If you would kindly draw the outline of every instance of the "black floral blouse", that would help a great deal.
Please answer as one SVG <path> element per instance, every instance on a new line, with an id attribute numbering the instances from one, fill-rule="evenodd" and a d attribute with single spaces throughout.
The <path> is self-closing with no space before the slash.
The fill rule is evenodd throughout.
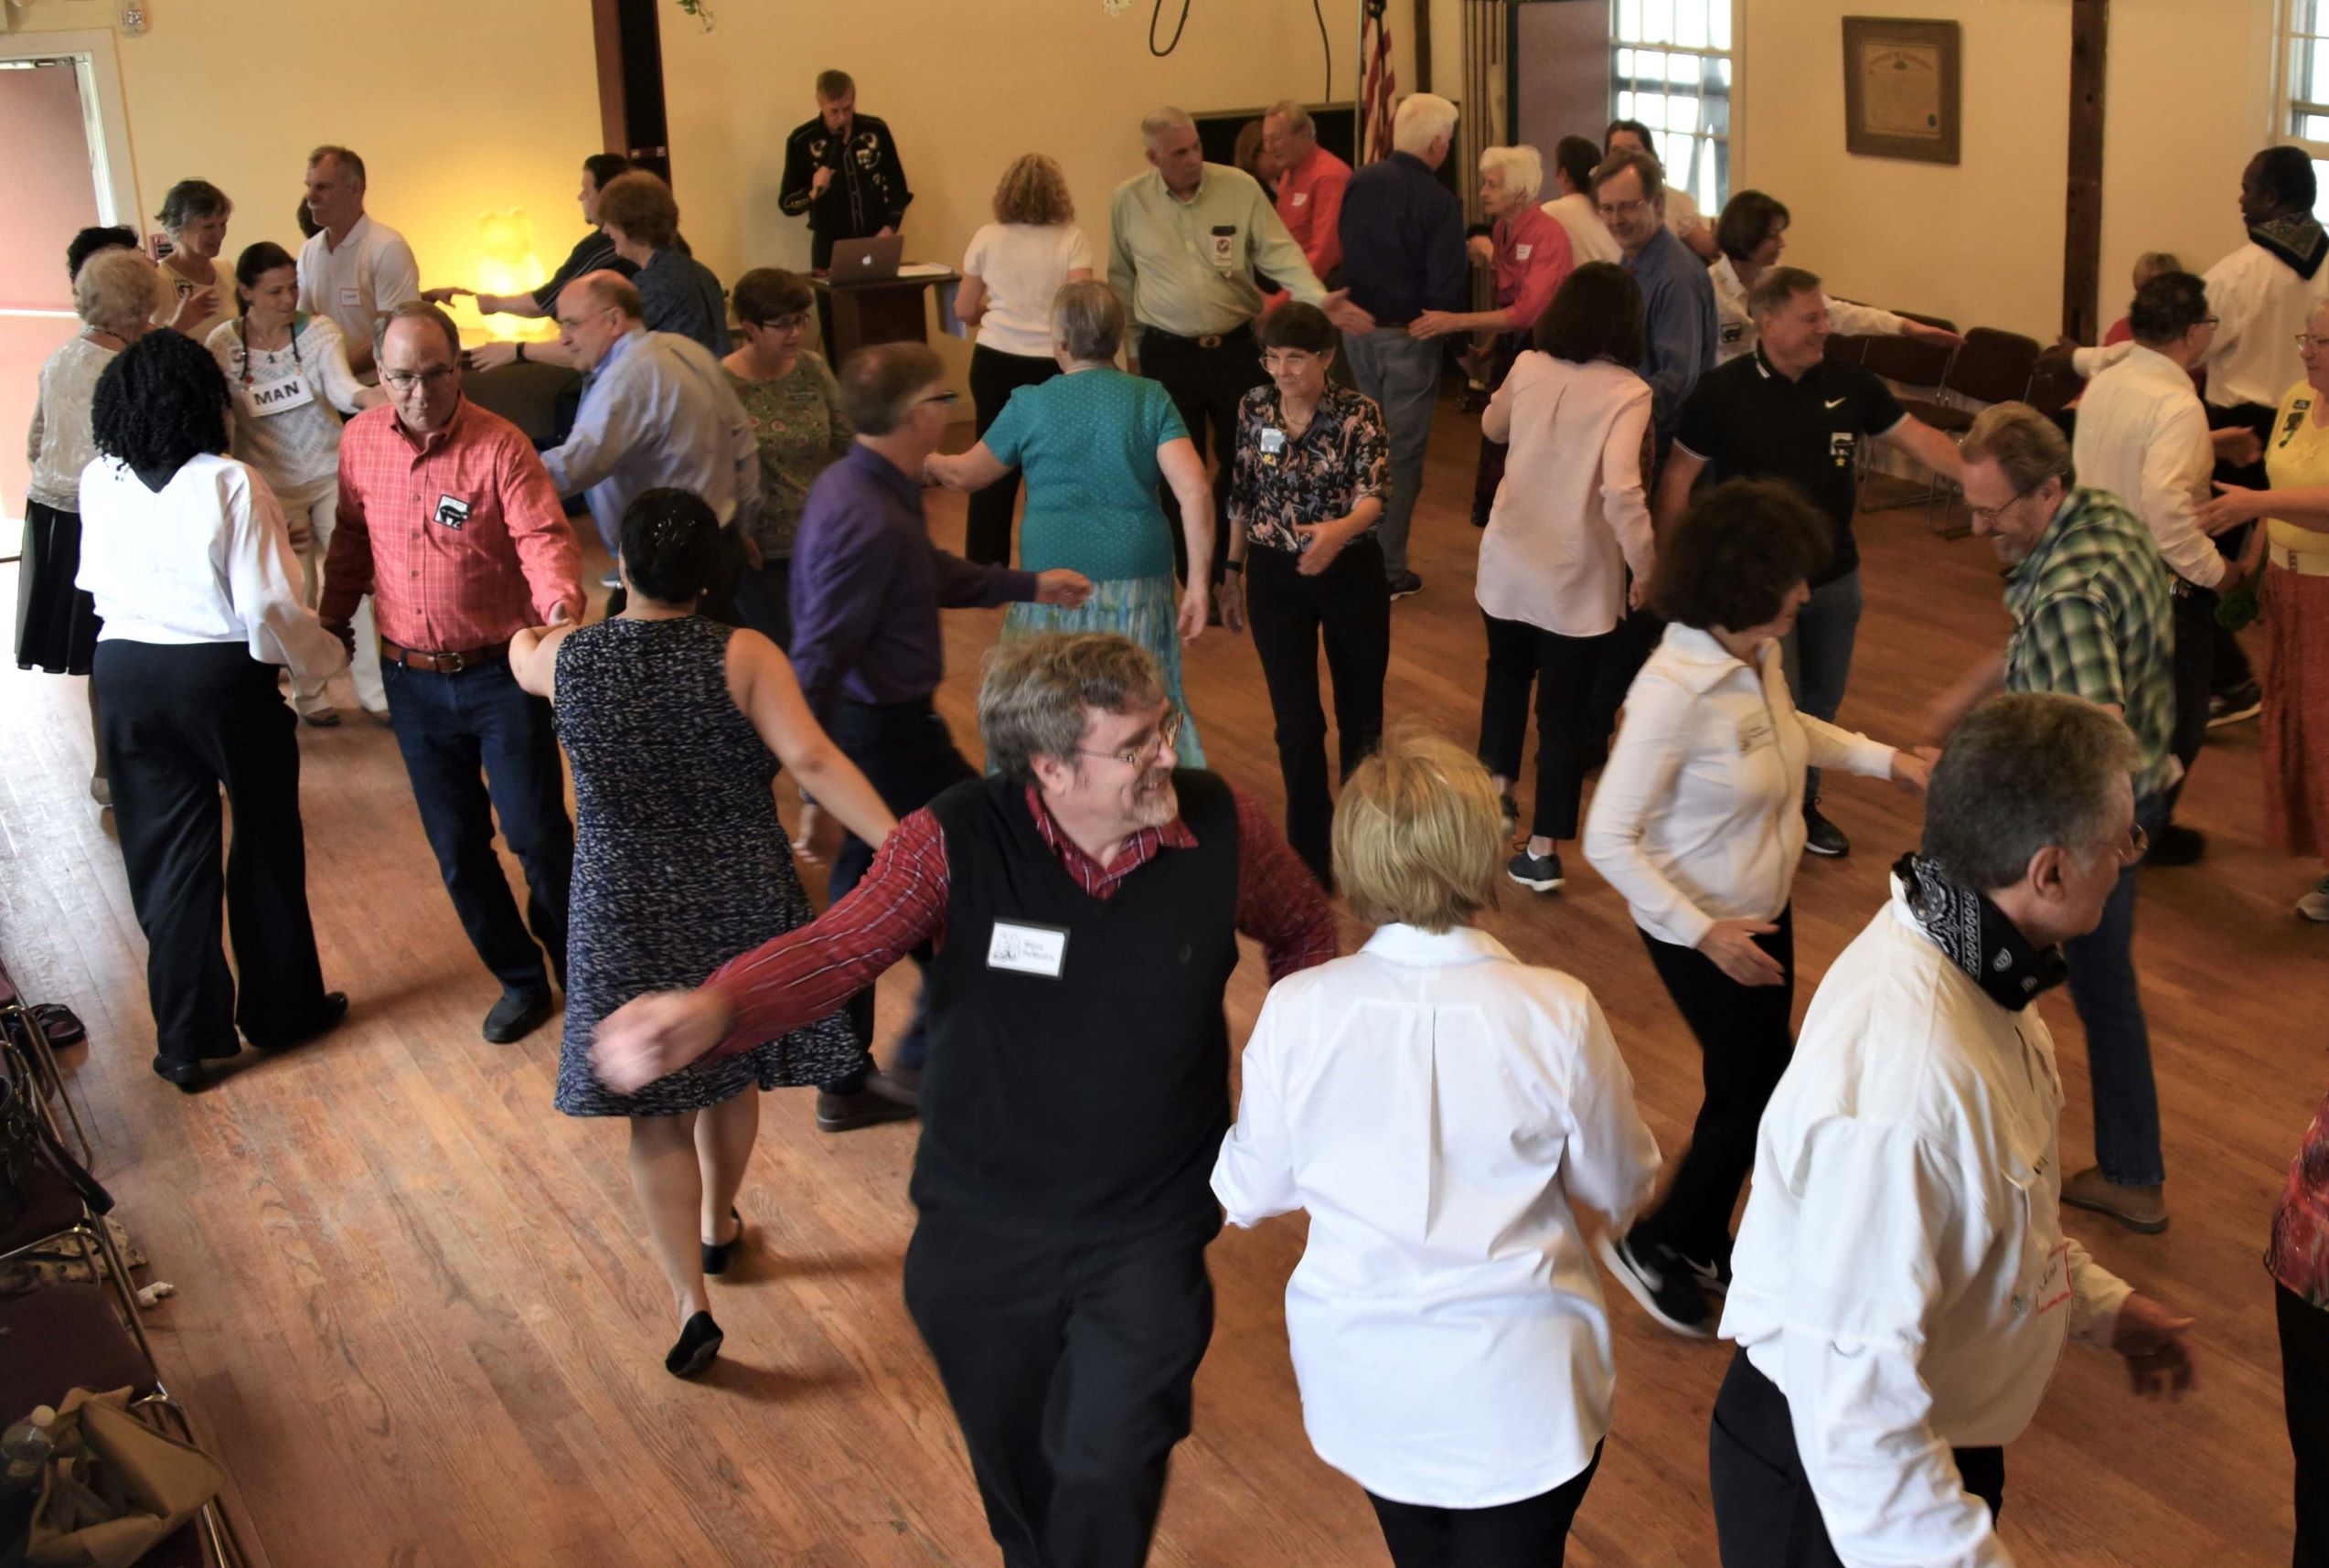
<path id="1" fill-rule="evenodd" d="M 1241 400 L 1229 511 L 1245 528 L 1249 544 L 1295 552 L 1304 542 L 1292 528 L 1333 520 L 1350 514 L 1361 499 L 1371 496 L 1387 503 L 1391 491 L 1387 431 L 1375 402 L 1355 391 L 1330 385 L 1323 393 L 1308 428 L 1297 438 L 1285 429 L 1280 394 L 1273 384 L 1250 389 Z"/>

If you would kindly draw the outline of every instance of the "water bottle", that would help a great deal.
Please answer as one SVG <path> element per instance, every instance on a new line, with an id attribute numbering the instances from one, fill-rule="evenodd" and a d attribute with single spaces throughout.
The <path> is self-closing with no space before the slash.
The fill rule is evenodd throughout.
<path id="1" fill-rule="evenodd" d="M 53 1429 L 58 1412 L 46 1404 L 37 1406 L 27 1418 L 8 1428 L 0 1441 L 0 1493 L 11 1494 L 37 1490 L 55 1446 Z"/>

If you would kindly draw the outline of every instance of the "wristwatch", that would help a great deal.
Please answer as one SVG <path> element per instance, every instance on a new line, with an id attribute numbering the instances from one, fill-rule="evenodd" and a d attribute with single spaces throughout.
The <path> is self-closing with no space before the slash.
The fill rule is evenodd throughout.
<path id="1" fill-rule="evenodd" d="M 1242 574 L 1245 563 L 1241 560 L 1225 560 L 1223 563 L 1223 569 L 1226 572 Z"/>

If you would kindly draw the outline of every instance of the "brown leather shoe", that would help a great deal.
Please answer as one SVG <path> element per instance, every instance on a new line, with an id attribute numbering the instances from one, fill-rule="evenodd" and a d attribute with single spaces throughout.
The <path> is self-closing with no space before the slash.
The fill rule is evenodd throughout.
<path id="1" fill-rule="evenodd" d="M 918 1096 L 879 1071 L 868 1072 L 864 1086 L 852 1093 L 836 1094 L 820 1089 L 817 1098 L 816 1123 L 821 1132 L 839 1133 L 886 1123 L 911 1120 L 918 1116 Z"/>
<path id="2" fill-rule="evenodd" d="M 2106 1179 L 2098 1167 L 2089 1167 L 2068 1177 L 2063 1184 L 2061 1197 L 2063 1203 L 2105 1215 L 2138 1233 L 2157 1234 L 2168 1228 L 2169 1218 L 2164 1206 L 2163 1186 L 2118 1185 Z"/>

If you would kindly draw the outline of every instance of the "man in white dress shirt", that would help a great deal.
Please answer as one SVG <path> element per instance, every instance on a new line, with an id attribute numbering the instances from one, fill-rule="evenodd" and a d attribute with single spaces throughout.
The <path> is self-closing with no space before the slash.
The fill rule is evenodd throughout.
<path id="1" fill-rule="evenodd" d="M 351 368 L 369 379 L 373 369 L 377 331 L 392 310 L 420 295 L 419 272 L 412 251 L 400 233 L 369 219 L 365 210 L 367 181 L 363 159 L 347 147 L 326 144 L 310 153 L 305 177 L 306 206 L 319 230 L 305 241 L 298 257 L 299 309 L 330 317 L 342 328 Z"/>
<path id="2" fill-rule="evenodd" d="M 1581 266 L 1590 261 L 1619 262 L 1624 251 L 1597 213 L 1591 189 L 1593 170 L 1602 158 L 1599 149 L 1586 137 L 1568 136 L 1556 144 L 1553 172 L 1559 196 L 1542 204 L 1542 209 L 1560 222 L 1569 238 L 1574 265 Z"/>
<path id="3" fill-rule="evenodd" d="M 2195 520 L 2195 508 L 2212 495 L 2210 478 L 2217 460 L 2205 408 L 2191 383 L 2190 368 L 2206 360 L 2217 326 L 2203 279 L 2181 271 L 2155 275 L 2138 290 L 2129 315 L 2134 347 L 2124 359 L 2099 373 L 2079 400 L 2073 451 L 2075 470 L 2082 485 L 2113 493 L 2143 521 L 2169 570 L 2174 612 L 2174 724 L 2171 751 L 2188 774 L 2206 738 L 2216 646 L 2216 608 L 2221 594 L 2238 585 L 2242 568 L 2221 554 Z M 2200 859 L 2206 846 L 2198 830 L 2171 824 L 2153 840 L 2146 860 L 2156 865 L 2186 865 Z M 2181 780 L 2168 790 L 2168 810 L 2182 789 Z"/>
<path id="4" fill-rule="evenodd" d="M 1740 1345 L 1715 1406 L 1710 1448 L 1712 1489 L 1724 1568 L 1825 1568 L 1841 1563 L 2004 1568 L 2014 1561 L 1994 1531 L 2003 1488 L 2003 1449 L 2033 1418 L 2067 1339 L 2110 1347 L 2124 1358 L 2137 1392 L 2179 1392 L 2192 1383 L 2190 1325 L 2105 1271 L 2060 1230 L 2058 1120 L 2063 1096 L 2050 1035 L 2032 1003 L 2067 974 L 2057 944 L 2097 926 L 2123 866 L 2142 852 L 2130 780 L 2137 747 L 2122 721 L 2081 698 L 2027 692 L 1995 698 L 1960 724 L 1929 782 L 1922 849 L 1895 866 L 1893 899 L 1829 969 L 1809 1009 L 1794 1059 L 1765 1113 L 1721 1333 Z"/>

